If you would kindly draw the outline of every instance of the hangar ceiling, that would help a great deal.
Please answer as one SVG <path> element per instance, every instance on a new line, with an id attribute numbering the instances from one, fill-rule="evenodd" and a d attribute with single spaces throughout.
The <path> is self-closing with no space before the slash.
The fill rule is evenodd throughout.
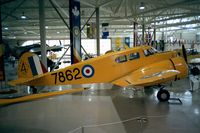
<path id="1" fill-rule="evenodd" d="M 138 31 L 142 30 L 141 29 L 141 25 L 144 24 L 146 28 L 148 27 L 155 28 L 159 31 L 171 31 L 185 29 L 200 29 L 200 14 L 199 16 L 200 8 L 200 0 L 80 0 L 81 6 L 81 21 L 82 27 L 95 10 L 96 6 L 100 8 L 100 23 L 109 23 L 110 37 L 124 35 L 133 33 L 133 22 L 138 22 Z M 38 0 L 1 0 L 1 12 L 3 31 L 3 38 L 6 39 L 39 39 L 39 9 Z M 45 0 L 45 11 L 46 31 L 47 39 L 64 39 L 69 38 L 69 30 L 60 18 L 58 14 L 49 1 L 50 0 Z M 56 6 L 59 11 L 62 15 L 69 25 L 69 16 L 68 11 L 69 9 L 68 0 L 51 0 L 58 6 Z M 81 37 L 86 38 L 86 29 L 85 27 Z M 96 18 L 94 14 L 89 22 L 95 22 Z M 25 19 L 20 19 L 22 14 L 28 17 Z M 145 9 L 139 9 L 142 3 L 145 7 Z"/>

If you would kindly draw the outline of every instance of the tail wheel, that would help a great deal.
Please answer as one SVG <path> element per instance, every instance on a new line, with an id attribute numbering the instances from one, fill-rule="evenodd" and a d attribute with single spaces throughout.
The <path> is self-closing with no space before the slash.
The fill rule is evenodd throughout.
<path id="1" fill-rule="evenodd" d="M 169 92 L 166 90 L 162 89 L 157 93 L 157 97 L 160 102 L 164 102 L 169 100 L 170 96 Z"/>

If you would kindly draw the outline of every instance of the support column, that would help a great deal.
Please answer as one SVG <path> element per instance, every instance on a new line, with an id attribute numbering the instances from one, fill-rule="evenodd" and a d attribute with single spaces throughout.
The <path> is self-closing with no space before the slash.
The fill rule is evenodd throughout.
<path id="1" fill-rule="evenodd" d="M 77 63 L 81 61 L 81 35 L 80 30 L 81 32 L 80 27 L 80 0 L 69 0 L 69 7 L 70 23 L 70 36 L 71 52 L 71 64 L 73 64 Z"/>
<path id="2" fill-rule="evenodd" d="M 162 32 L 161 40 L 164 40 L 164 32 Z"/>
<path id="3" fill-rule="evenodd" d="M 133 27 L 134 27 L 134 31 L 133 38 L 134 39 L 133 44 L 134 47 L 137 46 L 137 41 L 138 43 L 137 38 L 137 29 L 138 23 L 134 22 Z"/>
<path id="4" fill-rule="evenodd" d="M 151 38 L 152 40 L 151 34 L 151 30 L 150 32 L 151 27 L 148 27 L 147 38 L 147 44 L 150 45 L 151 45 L 151 40 L 152 42 Z"/>
<path id="5" fill-rule="evenodd" d="M 180 40 L 182 40 L 182 33 L 180 33 Z"/>
<path id="6" fill-rule="evenodd" d="M 153 40 L 153 45 L 152 43 L 153 47 L 156 47 L 157 43 L 156 45 L 156 28 L 154 26 L 153 35 L 154 39 Z"/>
<path id="7" fill-rule="evenodd" d="M 163 31 L 162 34 L 162 38 L 161 36 L 162 40 L 160 40 L 160 50 L 163 51 L 164 51 L 165 47 L 164 38 L 165 40 L 164 33 Z"/>
<path id="8" fill-rule="evenodd" d="M 0 81 L 5 81 L 5 77 L 4 64 L 4 51 L 3 49 L 4 45 L 3 47 L 2 33 L 2 20 L 0 23 Z M 0 21 L 1 19 L 1 4 L 0 6 Z"/>
<path id="9" fill-rule="evenodd" d="M 156 37 L 156 28 L 154 28 L 154 33 L 153 31 L 154 35 L 154 43 L 155 45 Z"/>
<path id="10" fill-rule="evenodd" d="M 46 69 L 47 67 L 47 62 L 46 47 L 46 36 L 45 21 L 45 10 L 44 6 L 45 8 L 44 3 L 45 5 L 44 0 L 38 0 L 39 4 L 39 20 L 40 30 L 40 34 L 41 50 L 41 60 L 43 64 L 45 67 Z"/>
<path id="11" fill-rule="evenodd" d="M 142 42 L 144 45 L 145 40 L 145 36 L 144 38 L 145 34 L 145 26 L 146 25 L 142 24 Z"/>
<path id="12" fill-rule="evenodd" d="M 100 25 L 99 20 L 100 22 L 99 17 L 100 19 L 99 14 L 99 7 L 96 7 L 96 35 L 97 49 L 97 56 L 101 55 L 100 54 Z"/>

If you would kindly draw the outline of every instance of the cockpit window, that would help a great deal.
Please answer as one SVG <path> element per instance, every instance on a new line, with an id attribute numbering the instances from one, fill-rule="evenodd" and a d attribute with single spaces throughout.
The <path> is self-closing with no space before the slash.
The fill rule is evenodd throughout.
<path id="1" fill-rule="evenodd" d="M 126 55 L 123 55 L 118 57 L 114 60 L 118 63 L 126 62 L 127 60 L 127 59 Z"/>
<path id="2" fill-rule="evenodd" d="M 144 52 L 145 57 L 146 56 L 152 55 L 157 52 L 153 49 L 151 48 L 148 49 L 145 49 Z"/>
<path id="3" fill-rule="evenodd" d="M 134 53 L 131 53 L 129 56 L 129 60 L 138 59 L 140 57 L 138 52 Z"/>
<path id="4" fill-rule="evenodd" d="M 147 49 L 144 50 L 144 55 L 147 56 L 151 55 L 151 52 Z"/>
<path id="5" fill-rule="evenodd" d="M 151 47 L 151 49 L 154 53 L 158 53 L 158 51 L 153 47 Z"/>

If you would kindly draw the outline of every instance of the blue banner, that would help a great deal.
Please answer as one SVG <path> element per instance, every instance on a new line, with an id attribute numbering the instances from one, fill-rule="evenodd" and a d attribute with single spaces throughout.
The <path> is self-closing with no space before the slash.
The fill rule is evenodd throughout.
<path id="1" fill-rule="evenodd" d="M 107 39 L 108 35 L 109 37 L 109 33 L 108 29 L 109 23 L 102 23 L 102 39 Z"/>
<path id="2" fill-rule="evenodd" d="M 125 43 L 129 48 L 130 46 L 130 37 L 125 37 Z"/>
<path id="3" fill-rule="evenodd" d="M 81 59 L 81 39 L 80 22 L 80 0 L 69 0 L 69 6 L 70 22 L 70 44 L 72 45 L 71 50 L 71 64 L 73 64 L 79 62 Z"/>

